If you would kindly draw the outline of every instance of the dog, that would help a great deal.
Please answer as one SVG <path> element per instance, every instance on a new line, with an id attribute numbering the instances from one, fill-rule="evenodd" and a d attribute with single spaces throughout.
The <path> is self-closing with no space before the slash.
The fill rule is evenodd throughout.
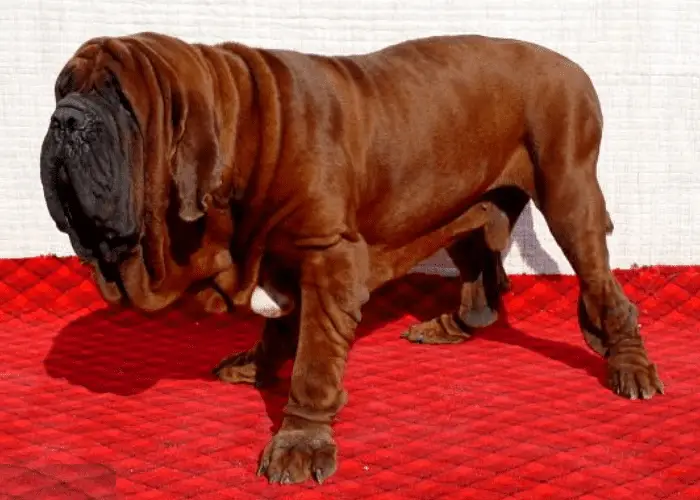
<path id="1" fill-rule="evenodd" d="M 588 346 L 606 359 L 610 389 L 625 398 L 649 398 L 665 390 L 639 333 L 638 313 L 611 272 L 606 238 L 613 228 L 596 172 L 603 127 L 601 106 L 591 79 L 579 65 L 550 49 L 528 42 L 475 35 L 431 37 L 403 42 L 363 55 L 331 56 L 257 48 L 238 43 L 192 44 L 164 34 L 142 33 L 129 36 L 94 38 L 82 44 L 60 72 L 55 82 L 55 108 L 41 149 L 40 172 L 47 207 L 59 231 L 66 232 L 77 255 L 91 265 L 104 300 L 150 311 L 164 309 L 187 295 L 197 297 L 211 312 L 247 307 L 267 316 L 260 341 L 249 351 L 228 356 L 213 370 L 223 382 L 271 384 L 283 362 L 293 360 L 290 391 L 282 425 L 261 453 L 258 473 L 281 484 L 326 480 L 337 469 L 337 451 L 330 425 L 348 398 L 341 382 L 362 309 L 374 289 L 409 272 L 418 263 L 444 247 L 461 273 L 461 306 L 430 321 L 412 326 L 403 336 L 410 342 L 437 344 L 461 342 L 497 319 L 500 297 L 508 285 L 500 255 L 523 208 L 531 200 L 540 211 L 580 281 L 579 322 Z"/>

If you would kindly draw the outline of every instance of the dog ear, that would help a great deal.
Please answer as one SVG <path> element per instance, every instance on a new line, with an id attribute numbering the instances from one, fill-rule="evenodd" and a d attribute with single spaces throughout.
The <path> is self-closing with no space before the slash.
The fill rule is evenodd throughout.
<path id="1" fill-rule="evenodd" d="M 221 162 L 218 137 L 215 125 L 214 113 L 201 96 L 190 94 L 186 100 L 173 96 L 173 109 L 172 113 L 175 147 L 172 173 L 179 200 L 179 215 L 182 220 L 192 222 L 204 216 L 211 203 L 213 191 L 221 184 Z"/>
<path id="2" fill-rule="evenodd" d="M 94 39 L 84 43 L 77 51 L 74 55 L 63 67 L 57 76 L 54 86 L 54 94 L 56 102 L 60 101 L 64 97 L 71 92 L 79 90 L 80 87 L 84 86 L 94 66 L 96 54 L 99 52 L 99 48 Z"/>
<path id="3" fill-rule="evenodd" d="M 71 91 L 74 85 L 74 69 L 72 65 L 65 65 L 56 79 L 54 89 L 55 99 L 57 103 L 59 101 Z"/>
<path id="4" fill-rule="evenodd" d="M 71 59 L 60 71 L 55 81 L 54 90 L 55 101 L 58 102 L 68 94 L 77 90 L 81 86 L 85 71 L 86 61 L 77 59 Z"/>

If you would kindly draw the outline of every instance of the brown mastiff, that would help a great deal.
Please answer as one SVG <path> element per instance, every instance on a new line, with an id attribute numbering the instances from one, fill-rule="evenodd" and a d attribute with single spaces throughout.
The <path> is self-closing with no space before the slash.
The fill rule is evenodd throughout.
<path id="1" fill-rule="evenodd" d="M 346 401 L 342 377 L 362 308 L 375 288 L 402 275 L 441 248 L 446 248 L 462 275 L 461 307 L 413 327 L 404 336 L 413 343 L 458 343 L 496 320 L 501 292 L 508 286 L 500 255 L 526 202 L 534 200 L 580 282 L 579 319 L 587 345 L 607 360 L 610 388 L 625 398 L 649 398 L 664 389 L 640 336 L 636 309 L 611 273 L 605 235 L 613 230 L 596 174 L 603 124 L 598 97 L 587 74 L 576 64 L 549 49 L 520 41 L 473 36 L 438 37 L 404 42 L 367 55 L 333 57 L 253 48 L 233 42 L 214 45 L 190 44 L 165 35 L 145 33 L 132 36 L 92 39 L 81 46 L 59 74 L 55 88 L 56 105 L 41 153 L 41 176 L 48 208 L 59 229 L 68 234 L 76 254 L 94 266 L 96 280 L 105 299 L 149 311 L 159 310 L 192 293 L 212 311 L 248 306 L 270 317 L 255 348 L 226 358 L 215 370 L 222 381 L 269 384 L 284 361 L 295 360 L 283 425 L 262 452 L 259 471 L 274 482 L 293 483 L 313 477 L 320 483 L 336 471 L 336 449 L 330 423 Z"/>

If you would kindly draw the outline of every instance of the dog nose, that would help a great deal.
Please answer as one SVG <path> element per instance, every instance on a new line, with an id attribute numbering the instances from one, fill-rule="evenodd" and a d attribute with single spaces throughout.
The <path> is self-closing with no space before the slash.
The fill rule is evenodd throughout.
<path id="1" fill-rule="evenodd" d="M 69 130 L 82 129 L 86 120 L 86 115 L 85 111 L 72 104 L 63 104 L 56 109 L 53 115 L 53 120 L 62 128 Z"/>

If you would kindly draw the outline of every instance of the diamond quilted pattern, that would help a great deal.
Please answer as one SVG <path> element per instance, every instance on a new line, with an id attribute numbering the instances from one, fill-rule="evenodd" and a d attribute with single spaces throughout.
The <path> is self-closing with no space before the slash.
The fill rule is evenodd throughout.
<path id="1" fill-rule="evenodd" d="M 247 386 L 228 386 L 213 380 L 208 370 L 226 354 L 251 346 L 260 330 L 259 319 L 224 315 L 206 316 L 186 305 L 151 316 L 106 308 L 97 295 L 88 271 L 74 259 L 44 258 L 0 261 L 0 444 L 0 498 L 134 498 L 257 499 L 261 498 L 486 499 L 643 499 L 700 497 L 700 434 L 694 431 L 700 404 L 696 385 L 700 371 L 700 267 L 662 267 L 617 271 L 618 278 L 639 308 L 647 344 L 667 385 L 667 395 L 645 403 L 620 400 L 603 387 L 605 364 L 586 348 L 575 320 L 578 289 L 573 276 L 514 276 L 512 290 L 506 297 L 507 316 L 468 342 L 452 346 L 411 345 L 398 337 L 409 324 L 430 318 L 457 304 L 458 282 L 433 276 L 411 275 L 378 291 L 369 305 L 345 376 L 350 399 L 335 428 L 341 459 L 340 471 L 323 486 L 271 487 L 254 475 L 256 458 L 279 420 L 286 397 L 286 384 L 263 393 Z"/>

